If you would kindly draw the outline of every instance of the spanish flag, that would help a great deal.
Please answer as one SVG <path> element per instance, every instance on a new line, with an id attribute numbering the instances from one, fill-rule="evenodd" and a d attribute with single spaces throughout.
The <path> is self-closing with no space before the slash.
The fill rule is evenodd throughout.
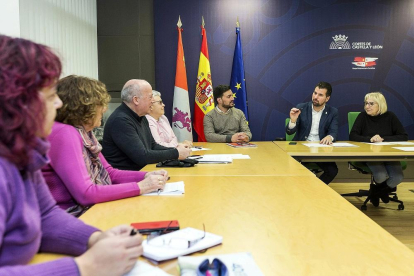
<path id="1" fill-rule="evenodd" d="M 203 121 L 205 114 L 214 109 L 213 91 L 211 75 L 209 58 L 207 42 L 206 32 L 204 26 L 204 20 L 202 17 L 202 23 L 201 30 L 202 40 L 197 79 L 196 92 L 195 97 L 194 120 L 194 128 L 198 136 L 198 142 L 204 142 L 206 141 L 204 133 Z"/>
<path id="2" fill-rule="evenodd" d="M 179 16 L 178 24 L 177 22 L 178 38 L 177 56 L 176 67 L 176 74 L 174 92 L 173 107 L 172 128 L 179 142 L 183 142 L 185 140 L 192 141 L 191 115 L 189 103 L 188 87 L 183 46 L 182 41 L 182 24 Z"/>

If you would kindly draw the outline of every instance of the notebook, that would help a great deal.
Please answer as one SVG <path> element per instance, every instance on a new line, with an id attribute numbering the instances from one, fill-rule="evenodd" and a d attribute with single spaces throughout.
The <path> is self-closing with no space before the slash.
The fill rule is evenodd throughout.
<path id="1" fill-rule="evenodd" d="M 222 243 L 223 237 L 210 233 L 206 232 L 204 238 L 199 241 L 189 248 L 183 249 L 172 248 L 167 246 L 153 246 L 146 241 L 148 240 L 143 241 L 142 245 L 144 251 L 143 256 L 156 261 L 162 261 L 172 259 L 185 255 L 206 249 Z M 200 238 L 204 236 L 204 231 L 189 227 L 183 229 L 166 234 L 157 238 L 162 238 L 166 241 L 173 239 L 195 240 Z"/>

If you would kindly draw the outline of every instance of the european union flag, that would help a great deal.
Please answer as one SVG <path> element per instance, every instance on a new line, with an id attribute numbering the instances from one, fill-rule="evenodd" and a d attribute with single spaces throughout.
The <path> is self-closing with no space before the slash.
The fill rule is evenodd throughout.
<path id="1" fill-rule="evenodd" d="M 242 110 L 245 114 L 246 120 L 248 120 L 247 97 L 245 81 L 244 66 L 243 60 L 242 47 L 240 35 L 240 28 L 236 26 L 236 34 L 237 36 L 235 48 L 233 60 L 232 73 L 231 75 L 230 86 L 235 98 L 234 103 L 235 101 L 235 107 Z"/>

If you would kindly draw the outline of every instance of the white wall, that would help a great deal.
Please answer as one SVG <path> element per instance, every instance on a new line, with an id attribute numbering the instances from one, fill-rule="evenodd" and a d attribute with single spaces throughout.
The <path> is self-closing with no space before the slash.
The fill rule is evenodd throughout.
<path id="1" fill-rule="evenodd" d="M 0 34 L 6 35 L 14 37 L 19 37 L 20 35 L 19 9 L 19 0 L 0 0 Z"/>
<path id="2" fill-rule="evenodd" d="M 97 40 L 97 21 L 96 0 L 20 0 L 20 37 L 50 46 L 60 57 L 63 64 L 63 69 L 62 76 L 73 74 L 81 75 L 93 78 L 98 79 L 98 63 Z"/>

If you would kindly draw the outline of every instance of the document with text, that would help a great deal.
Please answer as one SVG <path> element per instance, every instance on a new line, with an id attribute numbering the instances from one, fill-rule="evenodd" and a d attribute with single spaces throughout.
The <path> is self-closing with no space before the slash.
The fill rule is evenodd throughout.
<path id="1" fill-rule="evenodd" d="M 172 195 L 180 195 L 184 194 L 184 184 L 183 180 L 178 182 L 166 183 L 164 190 L 160 191 L 155 191 L 150 193 L 144 194 L 141 196 L 145 196 Z"/>

